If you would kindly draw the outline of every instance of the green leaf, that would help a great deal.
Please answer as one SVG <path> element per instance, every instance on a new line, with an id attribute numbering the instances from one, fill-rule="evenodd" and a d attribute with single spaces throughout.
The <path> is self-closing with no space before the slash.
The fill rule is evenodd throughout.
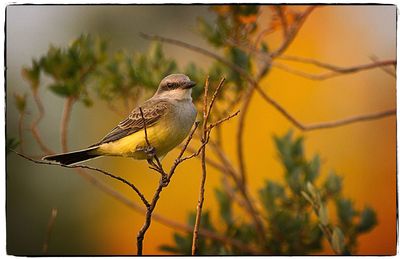
<path id="1" fill-rule="evenodd" d="M 263 205 L 267 212 L 270 210 L 275 210 L 276 204 L 278 199 L 282 199 L 285 198 L 285 193 L 284 189 L 280 184 L 270 181 L 266 181 L 264 186 L 263 188 L 259 190 L 259 195 Z"/>
<path id="2" fill-rule="evenodd" d="M 317 155 L 315 155 L 311 161 L 310 161 L 307 172 L 307 180 L 311 182 L 312 182 L 318 177 L 320 169 L 320 162 L 321 164 L 320 157 Z"/>
<path id="3" fill-rule="evenodd" d="M 232 224 L 232 202 L 228 194 L 225 192 L 221 190 L 217 189 L 215 189 L 215 193 L 219 206 L 219 212 L 222 218 L 228 226 L 231 224 Z"/>
<path id="4" fill-rule="evenodd" d="M 50 85 L 49 88 L 53 93 L 59 96 L 64 97 L 69 97 L 74 95 L 75 94 L 76 94 L 72 86 L 71 86 L 67 84 L 60 83 L 57 83 Z"/>
<path id="5" fill-rule="evenodd" d="M 352 201 L 349 199 L 339 198 L 341 199 L 337 199 L 336 204 L 338 217 L 343 225 L 350 225 L 353 219 L 353 218 L 356 214 L 355 210 L 354 210 Z"/>
<path id="6" fill-rule="evenodd" d="M 314 200 L 316 199 L 317 195 L 317 191 L 311 182 L 307 182 L 306 187 L 308 192 Z"/>
<path id="7" fill-rule="evenodd" d="M 27 95 L 25 94 L 21 95 L 21 94 L 14 93 L 14 98 L 17 109 L 19 113 L 24 113 L 26 109 L 26 101 Z"/>
<path id="8" fill-rule="evenodd" d="M 159 249 L 163 251 L 174 253 L 178 253 L 180 252 L 178 248 L 174 246 L 166 245 L 163 245 L 159 246 Z"/>
<path id="9" fill-rule="evenodd" d="M 342 189 L 342 178 L 338 176 L 335 172 L 331 171 L 330 171 L 326 180 L 324 184 L 324 186 L 328 192 L 329 193 L 335 195 L 339 193 Z"/>
<path id="10" fill-rule="evenodd" d="M 224 39 L 224 34 L 220 29 L 219 27 L 215 28 L 208 23 L 201 17 L 200 18 L 199 16 L 197 26 L 198 24 L 198 31 L 206 38 L 208 42 L 216 47 L 220 47 L 223 46 L 225 38 Z"/>
<path id="11" fill-rule="evenodd" d="M 261 42 L 261 51 L 265 53 L 268 53 L 269 52 L 269 48 L 266 42 L 262 41 L 264 42 Z"/>
<path id="12" fill-rule="evenodd" d="M 327 207 L 325 205 L 321 204 L 318 212 L 318 216 L 320 221 L 323 226 L 324 226 L 328 225 L 329 221 L 328 212 Z"/>
<path id="13" fill-rule="evenodd" d="M 24 79 L 28 81 L 33 91 L 36 91 L 38 88 L 40 84 L 40 76 L 41 68 L 40 64 L 37 60 L 33 59 L 32 61 L 32 65 L 29 69 L 29 67 L 24 67 L 21 72 Z"/>
<path id="14" fill-rule="evenodd" d="M 310 204 L 311 205 L 313 206 L 314 205 L 314 201 L 313 200 L 306 192 L 302 191 L 301 192 L 302 195 Z"/>
<path id="15" fill-rule="evenodd" d="M 86 107 L 90 107 L 93 106 L 93 100 L 88 97 L 85 97 L 81 99 L 83 103 Z"/>
<path id="16" fill-rule="evenodd" d="M 358 225 L 356 226 L 356 230 L 357 232 L 362 233 L 370 231 L 373 227 L 377 225 L 377 217 L 375 211 L 371 208 L 367 207 L 363 209 L 360 215 L 360 221 Z"/>

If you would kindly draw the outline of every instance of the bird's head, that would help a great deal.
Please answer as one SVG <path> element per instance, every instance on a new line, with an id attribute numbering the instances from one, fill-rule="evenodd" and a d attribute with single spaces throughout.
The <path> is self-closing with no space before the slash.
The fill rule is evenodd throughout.
<path id="1" fill-rule="evenodd" d="M 172 74 L 165 77 L 160 83 L 157 91 L 155 96 L 165 98 L 171 98 L 179 100 L 187 99 L 191 99 L 191 95 L 192 89 L 196 84 L 195 82 L 191 81 L 189 77 L 183 74 Z"/>

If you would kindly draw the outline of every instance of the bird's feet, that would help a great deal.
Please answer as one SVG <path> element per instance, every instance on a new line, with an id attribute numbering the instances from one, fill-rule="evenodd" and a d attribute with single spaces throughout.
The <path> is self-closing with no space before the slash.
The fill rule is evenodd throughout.
<path id="1" fill-rule="evenodd" d="M 166 187 L 169 183 L 168 175 L 165 173 L 161 165 L 161 164 L 156 156 L 156 151 L 154 147 L 150 146 L 147 146 L 143 148 L 143 153 L 144 151 L 147 156 L 147 161 L 149 165 L 150 168 L 156 171 L 161 174 L 160 184 L 164 187 Z M 154 162 L 156 159 L 157 163 Z"/>
<path id="2" fill-rule="evenodd" d="M 147 155 L 147 160 L 150 161 L 148 160 L 153 160 L 153 159 L 156 155 L 156 151 L 154 147 L 150 146 L 147 146 L 143 148 L 143 152 Z"/>
<path id="3" fill-rule="evenodd" d="M 169 183 L 168 174 L 165 173 L 162 167 L 161 167 L 156 163 L 155 163 L 153 159 L 148 159 L 147 161 L 149 165 L 149 168 L 152 169 L 161 174 L 160 184 L 164 187 L 166 187 Z"/>

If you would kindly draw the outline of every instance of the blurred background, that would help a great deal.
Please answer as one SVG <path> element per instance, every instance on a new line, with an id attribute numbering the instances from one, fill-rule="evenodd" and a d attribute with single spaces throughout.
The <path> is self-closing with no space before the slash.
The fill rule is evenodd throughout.
<path id="1" fill-rule="evenodd" d="M 73 170 L 37 165 L 11 154 L 7 158 L 7 247 L 10 254 L 40 255 L 51 210 L 57 207 L 58 213 L 49 245 L 49 254 L 96 254 L 136 254 L 136 235 L 143 223 L 143 215 L 133 211 L 83 180 Z M 197 18 L 201 16 L 211 22 L 215 15 L 204 5 L 108 6 L 51 6 L 27 5 L 23 6 L 8 6 L 6 16 L 6 62 L 7 70 L 6 93 L 6 124 L 7 136 L 18 137 L 18 114 L 12 94 L 28 92 L 30 87 L 21 75 L 21 68 L 31 64 L 31 59 L 45 54 L 50 44 L 64 47 L 84 32 L 107 39 L 111 53 L 123 49 L 127 51 L 146 52 L 150 42 L 138 36 L 140 32 L 156 34 L 189 42 L 207 49 L 213 50 L 196 31 Z M 378 226 L 359 238 L 358 254 L 395 254 L 396 244 L 396 118 L 392 116 L 378 120 L 357 123 L 346 126 L 303 133 L 295 129 L 295 135 L 305 135 L 306 155 L 319 154 L 322 159 L 322 175 L 327 175 L 332 168 L 344 179 L 344 194 L 354 200 L 355 207 L 360 209 L 366 204 L 377 211 Z M 310 57 L 341 66 L 348 66 L 369 63 L 371 54 L 383 60 L 396 58 L 396 6 L 326 5 L 313 12 L 286 54 Z M 262 87 L 303 123 L 327 121 L 396 108 L 395 80 L 380 69 L 376 69 L 323 81 L 313 81 L 272 68 L 271 72 L 262 82 Z M 245 144 L 250 192 L 257 192 L 265 178 L 282 181 L 282 168 L 271 136 L 284 134 L 294 126 L 256 94 L 252 101 L 246 123 Z M 188 212 L 196 209 L 200 172 L 199 160 L 191 160 L 180 167 L 169 187 L 164 190 L 155 212 L 180 222 L 186 222 Z M 98 141 L 123 118 L 112 113 L 103 102 L 96 101 L 89 109 L 79 102 L 73 108 L 69 130 L 69 148 L 73 150 L 88 146 Z M 158 176 L 148 171 L 146 162 L 120 158 L 102 158 L 89 163 L 95 166 L 107 169 L 133 181 L 149 198 L 158 183 Z M 56 151 L 61 151 L 59 136 L 59 124 L 64 102 L 46 89 L 41 87 L 40 92 L 47 113 L 39 127 L 47 143 Z M 145 239 L 144 254 L 165 254 L 159 250 L 159 245 L 172 243 L 172 229 L 153 221 Z M 175 59 L 183 66 L 193 61 L 205 69 L 212 63 L 210 59 L 190 51 L 170 45 L 163 45 L 166 55 Z M 210 167 L 207 180 L 205 208 L 213 210 L 217 204 L 212 189 L 220 184 L 220 175 Z M 24 144 L 28 154 L 40 154 L 40 150 L 26 129 Z M 129 189 L 108 179 L 102 179 L 138 203 L 136 195 Z M 27 122 L 31 121 L 37 112 L 30 95 L 27 100 Z M 227 140 L 235 138 L 234 127 L 238 121 L 232 120 L 224 126 Z M 234 145 L 229 141 L 224 141 L 224 149 L 234 159 Z M 178 153 L 176 149 L 163 160 L 169 166 Z M 262 7 L 261 21 L 268 21 L 268 7 Z M 269 40 L 272 46 L 278 46 L 280 38 L 272 35 Z M 322 253 L 332 253 L 328 245 Z M 307 66 L 308 72 L 318 71 Z"/>

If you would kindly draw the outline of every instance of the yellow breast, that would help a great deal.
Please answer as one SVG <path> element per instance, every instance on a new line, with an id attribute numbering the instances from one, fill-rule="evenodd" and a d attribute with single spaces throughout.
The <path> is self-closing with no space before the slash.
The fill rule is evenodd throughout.
<path id="1" fill-rule="evenodd" d="M 147 134 L 150 144 L 155 148 L 157 156 L 161 158 L 167 154 L 171 150 L 182 142 L 188 134 L 189 131 L 194 122 L 195 115 L 187 121 L 183 121 L 177 116 L 168 115 L 161 119 L 158 123 L 148 128 L 147 129 Z M 102 144 L 98 150 L 102 155 L 121 156 L 131 157 L 137 159 L 146 159 L 147 155 L 141 150 L 147 146 L 145 138 L 145 133 L 143 129 L 130 135 L 113 142 Z"/>

